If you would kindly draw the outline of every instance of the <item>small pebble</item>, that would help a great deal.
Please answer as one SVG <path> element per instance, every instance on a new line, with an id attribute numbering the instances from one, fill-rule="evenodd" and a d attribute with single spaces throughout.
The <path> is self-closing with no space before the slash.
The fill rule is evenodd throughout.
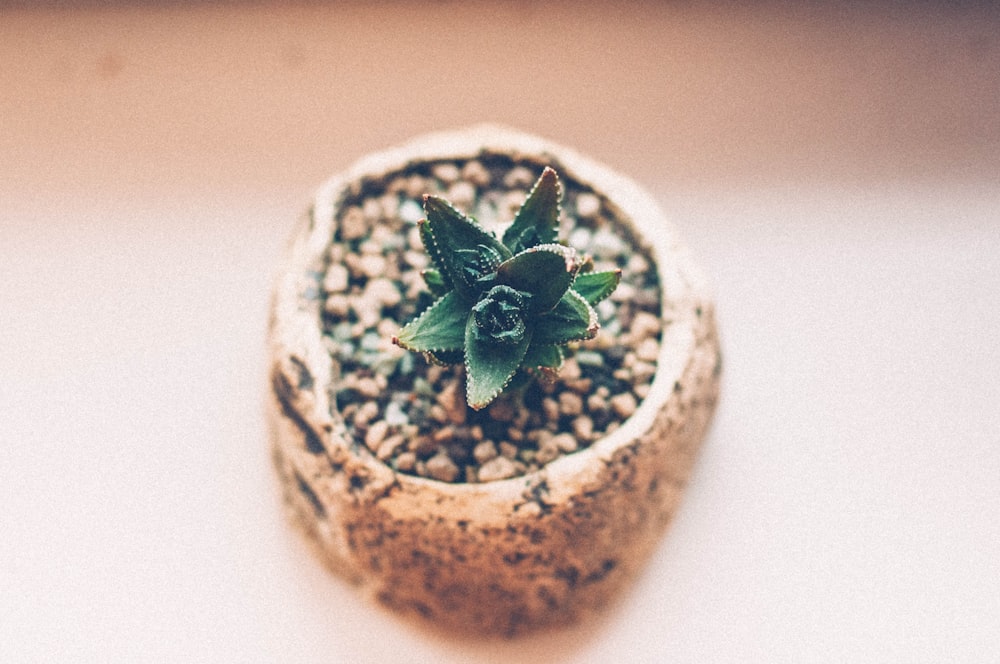
<path id="1" fill-rule="evenodd" d="M 589 246 L 592 238 L 592 233 L 590 229 L 583 227 L 576 227 L 570 234 L 568 240 L 568 245 L 582 251 Z"/>
<path id="2" fill-rule="evenodd" d="M 580 395 L 573 392 L 563 392 L 558 395 L 559 411 L 562 415 L 574 416 L 581 414 L 583 410 L 583 400 Z"/>
<path id="3" fill-rule="evenodd" d="M 566 453 L 575 452 L 578 448 L 578 442 L 570 433 L 561 433 L 552 437 L 551 442 L 556 446 L 559 451 Z"/>
<path id="4" fill-rule="evenodd" d="M 452 459 L 443 452 L 440 452 L 427 460 L 425 464 L 427 474 L 431 477 L 438 480 L 446 482 L 452 482 L 458 475 L 459 469 Z"/>
<path id="5" fill-rule="evenodd" d="M 596 393 L 590 395 L 587 399 L 587 410 L 594 413 L 604 412 L 609 406 L 606 397 Z"/>
<path id="6" fill-rule="evenodd" d="M 447 184 L 454 182 L 460 177 L 460 170 L 456 164 L 450 162 L 446 162 L 435 165 L 432 169 L 432 174 L 438 179 Z"/>
<path id="7" fill-rule="evenodd" d="M 384 420 L 391 426 L 403 426 L 409 424 L 409 419 L 404 409 L 399 403 L 392 401 L 386 407 L 384 416 Z"/>
<path id="8" fill-rule="evenodd" d="M 373 401 L 367 401 L 360 406 L 354 415 L 353 420 L 354 426 L 358 428 L 366 427 L 371 420 L 378 414 L 378 404 Z"/>
<path id="9" fill-rule="evenodd" d="M 488 409 L 489 416 L 494 420 L 500 422 L 510 422 L 514 419 L 515 413 L 513 404 L 509 399 L 503 398 L 498 398 L 491 403 Z"/>
<path id="10" fill-rule="evenodd" d="M 477 475 L 480 482 L 486 482 L 504 479 L 512 477 L 516 474 L 517 468 L 512 460 L 504 456 L 498 456 L 481 465 Z"/>
<path id="11" fill-rule="evenodd" d="M 424 211 L 420 204 L 414 200 L 408 199 L 399 205 L 398 212 L 399 218 L 408 223 L 415 224 L 424 217 Z M 412 236 L 410 236 L 411 240 L 410 245 L 414 247 L 421 246 L 418 242 L 415 246 L 412 242 Z M 417 231 L 416 226 L 413 231 Z"/>
<path id="12" fill-rule="evenodd" d="M 368 198 L 363 201 L 362 210 L 365 217 L 368 221 L 374 223 L 380 221 L 382 214 L 382 206 L 377 198 Z"/>
<path id="13" fill-rule="evenodd" d="M 455 438 L 455 428 L 451 426 L 445 426 L 434 431 L 431 435 L 431 439 L 437 444 L 449 442 Z"/>
<path id="14" fill-rule="evenodd" d="M 638 311 L 633 318 L 630 330 L 632 334 L 638 337 L 643 338 L 647 337 L 658 338 L 660 333 L 661 325 L 660 319 L 655 315 L 645 311 Z"/>
<path id="15" fill-rule="evenodd" d="M 618 417 L 625 419 L 631 416 L 635 411 L 637 407 L 637 402 L 634 396 L 630 393 L 621 393 L 611 397 L 609 402 L 612 410 Z"/>
<path id="16" fill-rule="evenodd" d="M 467 403 L 459 380 L 453 380 L 439 393 L 437 401 L 445 411 L 447 415 L 447 419 L 454 424 L 459 425 L 464 424 L 466 420 L 467 410 Z"/>
<path id="17" fill-rule="evenodd" d="M 379 396 L 380 392 L 379 386 L 374 378 L 370 377 L 363 377 L 358 379 L 355 388 L 362 397 L 369 399 L 373 399 Z"/>
<path id="18" fill-rule="evenodd" d="M 445 197 L 454 205 L 459 208 L 467 211 L 469 207 L 474 201 L 476 197 L 476 191 L 474 185 L 467 181 L 459 181 L 450 186 Z"/>
<path id="19" fill-rule="evenodd" d="M 646 362 L 637 362 L 631 367 L 631 371 L 634 383 L 639 384 L 646 384 L 652 379 L 656 372 L 656 365 Z"/>
<path id="20" fill-rule="evenodd" d="M 571 425 L 573 433 L 580 441 L 588 442 L 592 439 L 594 426 L 593 421 L 590 417 L 582 415 L 573 420 Z"/>
<path id="21" fill-rule="evenodd" d="M 413 199 L 420 199 L 428 190 L 429 183 L 423 177 L 418 174 L 414 174 L 408 177 L 407 179 L 404 192 Z"/>
<path id="22" fill-rule="evenodd" d="M 370 280 L 365 288 L 365 292 L 364 297 L 373 299 L 384 307 L 395 307 L 401 302 L 402 296 L 397 287 L 394 281 L 384 278 L 378 278 Z"/>
<path id="23" fill-rule="evenodd" d="M 341 239 L 347 241 L 359 239 L 365 236 L 368 232 L 368 225 L 364 213 L 360 207 L 354 206 L 350 206 L 344 212 L 341 220 L 340 231 Z"/>
<path id="24" fill-rule="evenodd" d="M 576 212 L 582 218 L 591 218 L 597 215 L 600 210 L 600 200 L 598 196 L 589 192 L 582 192 L 576 196 Z"/>
<path id="25" fill-rule="evenodd" d="M 511 459 L 516 458 L 518 451 L 518 447 L 508 442 L 500 442 L 499 449 L 500 455 L 506 458 Z"/>
<path id="26" fill-rule="evenodd" d="M 359 269 L 364 276 L 370 279 L 381 276 L 386 271 L 386 258 L 381 254 L 365 254 L 361 256 Z"/>
<path id="27" fill-rule="evenodd" d="M 341 294 L 335 294 L 328 297 L 324 304 L 324 311 L 337 318 L 343 318 L 347 316 L 350 310 L 350 303 L 347 297 Z"/>
<path id="28" fill-rule="evenodd" d="M 658 358 L 660 349 L 660 344 L 656 339 L 646 337 L 638 346 L 635 351 L 637 359 L 647 362 L 656 362 Z"/>
<path id="29" fill-rule="evenodd" d="M 471 160 L 462 168 L 462 177 L 477 186 L 484 187 L 491 183 L 491 177 L 489 172 L 479 161 Z"/>
<path id="30" fill-rule="evenodd" d="M 551 422 L 558 421 L 560 412 L 560 407 L 556 400 L 551 398 L 547 398 L 542 401 L 542 410 L 545 420 Z"/>
<path id="31" fill-rule="evenodd" d="M 342 293 L 348 289 L 349 281 L 349 273 L 347 268 L 342 264 L 337 263 L 329 266 L 323 281 L 323 288 L 329 293 Z"/>
<path id="32" fill-rule="evenodd" d="M 388 433 L 389 429 L 389 424 L 384 420 L 378 420 L 370 425 L 365 435 L 364 441 L 366 446 L 373 451 L 377 451 L 380 445 Z"/>
<path id="33" fill-rule="evenodd" d="M 439 442 L 432 436 L 422 435 L 409 439 L 407 446 L 409 450 L 417 455 L 422 456 L 429 454 L 439 447 Z"/>
<path id="34" fill-rule="evenodd" d="M 404 446 L 406 439 L 402 434 L 395 434 L 384 439 L 376 451 L 377 458 L 384 461 L 391 458 L 394 455 Z"/>
<path id="35" fill-rule="evenodd" d="M 558 445 L 555 440 L 555 436 L 548 436 L 540 441 L 538 450 L 534 457 L 534 461 L 541 465 L 547 464 L 560 456 L 560 450 Z"/>
<path id="36" fill-rule="evenodd" d="M 473 451 L 473 456 L 480 465 L 498 456 L 498 453 L 496 447 L 492 441 L 486 440 L 476 445 Z"/>
<path id="37" fill-rule="evenodd" d="M 409 472 L 413 470 L 417 460 L 417 457 L 415 453 L 411 451 L 400 453 L 396 458 L 396 462 L 395 466 L 397 470 L 404 472 Z"/>
<path id="38" fill-rule="evenodd" d="M 526 188 L 531 186 L 536 180 L 536 176 L 527 168 L 523 166 L 516 166 L 509 171 L 504 175 L 503 182 L 504 186 L 511 188 Z"/>

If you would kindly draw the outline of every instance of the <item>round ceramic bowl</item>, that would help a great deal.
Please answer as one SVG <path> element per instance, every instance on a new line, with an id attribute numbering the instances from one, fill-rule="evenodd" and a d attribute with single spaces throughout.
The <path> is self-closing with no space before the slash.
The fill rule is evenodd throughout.
<path id="1" fill-rule="evenodd" d="M 512 634 L 574 622 L 607 606 L 648 558 L 676 509 L 717 400 L 720 360 L 713 305 L 700 271 L 655 202 L 633 182 L 566 148 L 503 127 L 479 126 L 465 130 L 428 135 L 400 147 L 366 157 L 322 186 L 293 239 L 275 289 L 269 329 L 270 387 L 269 394 L 272 452 L 288 515 L 327 565 L 381 604 L 447 629 L 480 634 Z M 651 256 L 658 272 L 662 329 L 655 373 L 648 393 L 631 416 L 609 435 L 524 475 L 490 482 L 450 483 L 399 472 L 381 460 L 349 431 L 334 398 L 338 377 L 323 337 L 323 277 L 329 265 L 328 248 L 337 231 L 339 204 L 368 183 L 426 162 L 475 159 L 485 155 L 506 155 L 515 161 L 554 167 L 565 181 L 585 185 L 605 198 L 640 250 Z"/>

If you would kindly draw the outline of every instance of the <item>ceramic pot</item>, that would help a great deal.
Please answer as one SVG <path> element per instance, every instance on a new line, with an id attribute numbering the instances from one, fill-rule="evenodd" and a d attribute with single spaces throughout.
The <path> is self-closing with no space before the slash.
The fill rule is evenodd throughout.
<path id="1" fill-rule="evenodd" d="M 464 130 L 428 135 L 400 147 L 366 157 L 322 186 L 293 239 L 275 287 L 269 330 L 271 446 L 288 515 L 329 568 L 354 583 L 377 602 L 446 629 L 483 634 L 511 634 L 574 622 L 607 606 L 646 561 L 676 509 L 716 403 L 720 362 L 713 305 L 700 270 L 654 201 L 633 182 L 576 153 L 533 136 L 494 126 L 479 126 Z M 605 437 L 523 476 L 481 483 L 449 483 L 400 472 L 385 463 L 351 433 L 333 398 L 340 378 L 323 337 L 323 278 L 329 266 L 329 245 L 337 235 L 341 203 L 370 184 L 426 163 L 469 160 L 501 154 L 517 163 L 554 167 L 565 182 L 582 185 L 601 195 L 633 241 L 652 261 L 658 271 L 662 328 L 655 375 L 647 394 L 626 422 Z"/>

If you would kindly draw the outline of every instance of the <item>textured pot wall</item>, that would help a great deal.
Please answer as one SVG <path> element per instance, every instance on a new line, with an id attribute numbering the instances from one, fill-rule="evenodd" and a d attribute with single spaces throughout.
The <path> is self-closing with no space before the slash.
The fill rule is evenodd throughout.
<path id="1" fill-rule="evenodd" d="M 322 188 L 292 244 L 289 262 L 277 285 L 271 322 L 273 455 L 290 515 L 328 565 L 386 606 L 429 619 L 437 626 L 486 633 L 511 634 L 548 625 L 568 623 L 605 606 L 648 557 L 675 509 L 714 407 L 718 388 L 719 355 L 712 305 L 699 272 L 656 206 L 634 184 L 563 148 L 508 130 L 486 126 L 462 132 L 432 135 L 396 150 L 370 157 Z M 606 194 L 645 240 L 661 271 L 664 327 L 658 369 L 651 393 L 628 422 L 607 438 L 524 477 L 481 484 L 446 484 L 393 472 L 350 438 L 330 403 L 330 363 L 320 339 L 318 275 L 322 275 L 324 249 L 332 234 L 338 193 L 360 174 L 376 174 L 398 168 L 416 157 L 474 157 L 484 147 L 552 160 L 561 172 Z"/>

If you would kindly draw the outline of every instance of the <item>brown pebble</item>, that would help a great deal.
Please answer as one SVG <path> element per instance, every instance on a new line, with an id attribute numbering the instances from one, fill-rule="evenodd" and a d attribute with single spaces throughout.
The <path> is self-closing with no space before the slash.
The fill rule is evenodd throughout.
<path id="1" fill-rule="evenodd" d="M 452 459 L 443 452 L 440 452 L 427 460 L 425 464 L 426 470 L 429 476 L 440 481 L 449 482 L 453 481 L 459 473 L 459 469 Z"/>
<path id="2" fill-rule="evenodd" d="M 377 458 L 384 461 L 389 459 L 396 454 L 399 449 L 405 444 L 406 438 L 401 434 L 395 434 L 384 439 L 376 451 Z"/>
<path id="3" fill-rule="evenodd" d="M 549 463 L 561 455 L 559 447 L 555 440 L 555 436 L 549 436 L 540 441 L 539 448 L 534 457 L 534 461 L 542 465 Z"/>
<path id="4" fill-rule="evenodd" d="M 489 184 L 491 180 L 490 172 L 478 161 L 473 160 L 466 163 L 462 170 L 462 177 L 478 187 L 483 187 Z"/>
<path id="5" fill-rule="evenodd" d="M 406 472 L 412 471 L 417 461 L 416 453 L 409 451 L 400 454 L 396 458 L 395 466 L 399 471 Z"/>
<path id="6" fill-rule="evenodd" d="M 556 445 L 561 452 L 568 453 L 576 451 L 578 448 L 578 442 L 570 433 L 560 433 L 552 438 L 552 443 Z"/>
<path id="7" fill-rule="evenodd" d="M 354 414 L 353 423 L 356 427 L 366 427 L 371 420 L 378 414 L 378 403 L 371 401 L 367 401 L 359 407 L 356 413 Z"/>
<path id="8" fill-rule="evenodd" d="M 659 356 L 660 344 L 655 338 L 645 338 L 638 346 L 636 349 L 636 355 L 639 360 L 646 362 L 656 362 Z"/>
<path id="9" fill-rule="evenodd" d="M 545 420 L 551 422 L 558 421 L 560 410 L 559 405 L 554 398 L 545 398 L 542 402 L 542 410 Z"/>
<path id="10" fill-rule="evenodd" d="M 351 206 L 345 210 L 341 220 L 340 234 L 342 240 L 355 240 L 365 236 L 368 231 L 368 225 L 364 214 L 361 208 L 356 206 Z"/>
<path id="11" fill-rule="evenodd" d="M 449 442 L 455 438 L 455 429 L 451 426 L 445 426 L 433 432 L 431 437 L 434 442 L 438 444 Z"/>
<path id="12" fill-rule="evenodd" d="M 371 399 L 378 397 L 380 393 L 379 387 L 375 379 L 371 377 L 363 377 L 358 379 L 355 388 L 361 396 Z"/>
<path id="13" fill-rule="evenodd" d="M 516 458 L 518 451 L 518 447 L 508 442 L 500 442 L 499 449 L 500 455 L 509 459 L 513 459 Z"/>
<path id="14" fill-rule="evenodd" d="M 621 393 L 614 396 L 610 399 L 610 404 L 611 408 L 617 416 L 623 419 L 630 417 L 635 411 L 637 407 L 637 402 L 634 396 L 630 393 Z"/>
<path id="15" fill-rule="evenodd" d="M 492 441 L 486 440 L 476 445 L 473 451 L 473 456 L 478 463 L 482 464 L 498 456 L 498 452 L 495 445 Z"/>
<path id="16" fill-rule="evenodd" d="M 446 197 L 452 204 L 460 209 L 467 210 L 471 204 L 475 201 L 476 194 L 476 190 L 472 183 L 465 181 L 460 181 L 451 185 L 448 190 Z"/>
<path id="17" fill-rule="evenodd" d="M 515 413 L 514 405 L 509 399 L 499 398 L 492 402 L 488 409 L 488 413 L 493 420 L 500 422 L 510 422 L 514 419 Z"/>
<path id="18" fill-rule="evenodd" d="M 460 171 L 456 164 L 448 162 L 444 163 L 438 164 L 432 168 L 432 174 L 438 179 L 447 184 L 454 182 L 460 177 Z"/>
<path id="19" fill-rule="evenodd" d="M 661 325 L 660 319 L 656 316 L 650 313 L 643 311 L 637 311 L 631 323 L 630 332 L 638 338 L 657 337 L 659 336 Z"/>
<path id="20" fill-rule="evenodd" d="M 536 178 L 530 170 L 523 166 L 516 166 L 509 171 L 504 175 L 503 182 L 504 186 L 510 188 L 526 188 L 531 186 L 534 182 Z"/>
<path id="21" fill-rule="evenodd" d="M 593 430 L 594 426 L 591 418 L 586 416 L 581 415 L 573 420 L 571 425 L 574 435 L 580 440 L 585 442 L 590 441 L 593 435 Z"/>
<path id="22" fill-rule="evenodd" d="M 408 445 L 410 451 L 418 455 L 423 456 L 429 454 L 439 447 L 440 442 L 436 440 L 433 436 L 422 435 L 409 440 Z"/>
<path id="23" fill-rule="evenodd" d="M 327 297 L 324 306 L 324 310 L 331 315 L 339 319 L 345 318 L 348 314 L 350 310 L 350 303 L 348 298 L 342 294 L 334 294 Z"/>
<path id="24" fill-rule="evenodd" d="M 459 425 L 464 424 L 466 420 L 467 408 L 466 400 L 461 388 L 461 381 L 456 379 L 448 383 L 440 393 L 436 401 L 445 409 L 448 420 L 454 424 Z"/>
<path id="25" fill-rule="evenodd" d="M 594 393 L 587 398 L 587 407 L 590 412 L 597 413 L 605 411 L 608 407 L 606 396 L 598 393 Z"/>
<path id="26" fill-rule="evenodd" d="M 378 450 L 379 446 L 385 438 L 389 430 L 389 424 L 384 420 L 378 420 L 370 425 L 365 435 L 364 441 L 366 446 L 374 452 Z"/>
<path id="27" fill-rule="evenodd" d="M 486 482 L 510 478 L 516 474 L 517 468 L 514 462 L 510 459 L 504 456 L 498 456 L 483 464 L 479 469 L 477 475 L 480 482 Z"/>
<path id="28" fill-rule="evenodd" d="M 580 395 L 572 392 L 561 392 L 558 398 L 560 414 L 573 416 L 581 414 L 583 410 L 583 400 Z"/>
<path id="29" fill-rule="evenodd" d="M 632 376 L 635 383 L 640 384 L 647 383 L 652 379 L 656 372 L 656 365 L 646 362 L 638 361 L 631 369 Z"/>

